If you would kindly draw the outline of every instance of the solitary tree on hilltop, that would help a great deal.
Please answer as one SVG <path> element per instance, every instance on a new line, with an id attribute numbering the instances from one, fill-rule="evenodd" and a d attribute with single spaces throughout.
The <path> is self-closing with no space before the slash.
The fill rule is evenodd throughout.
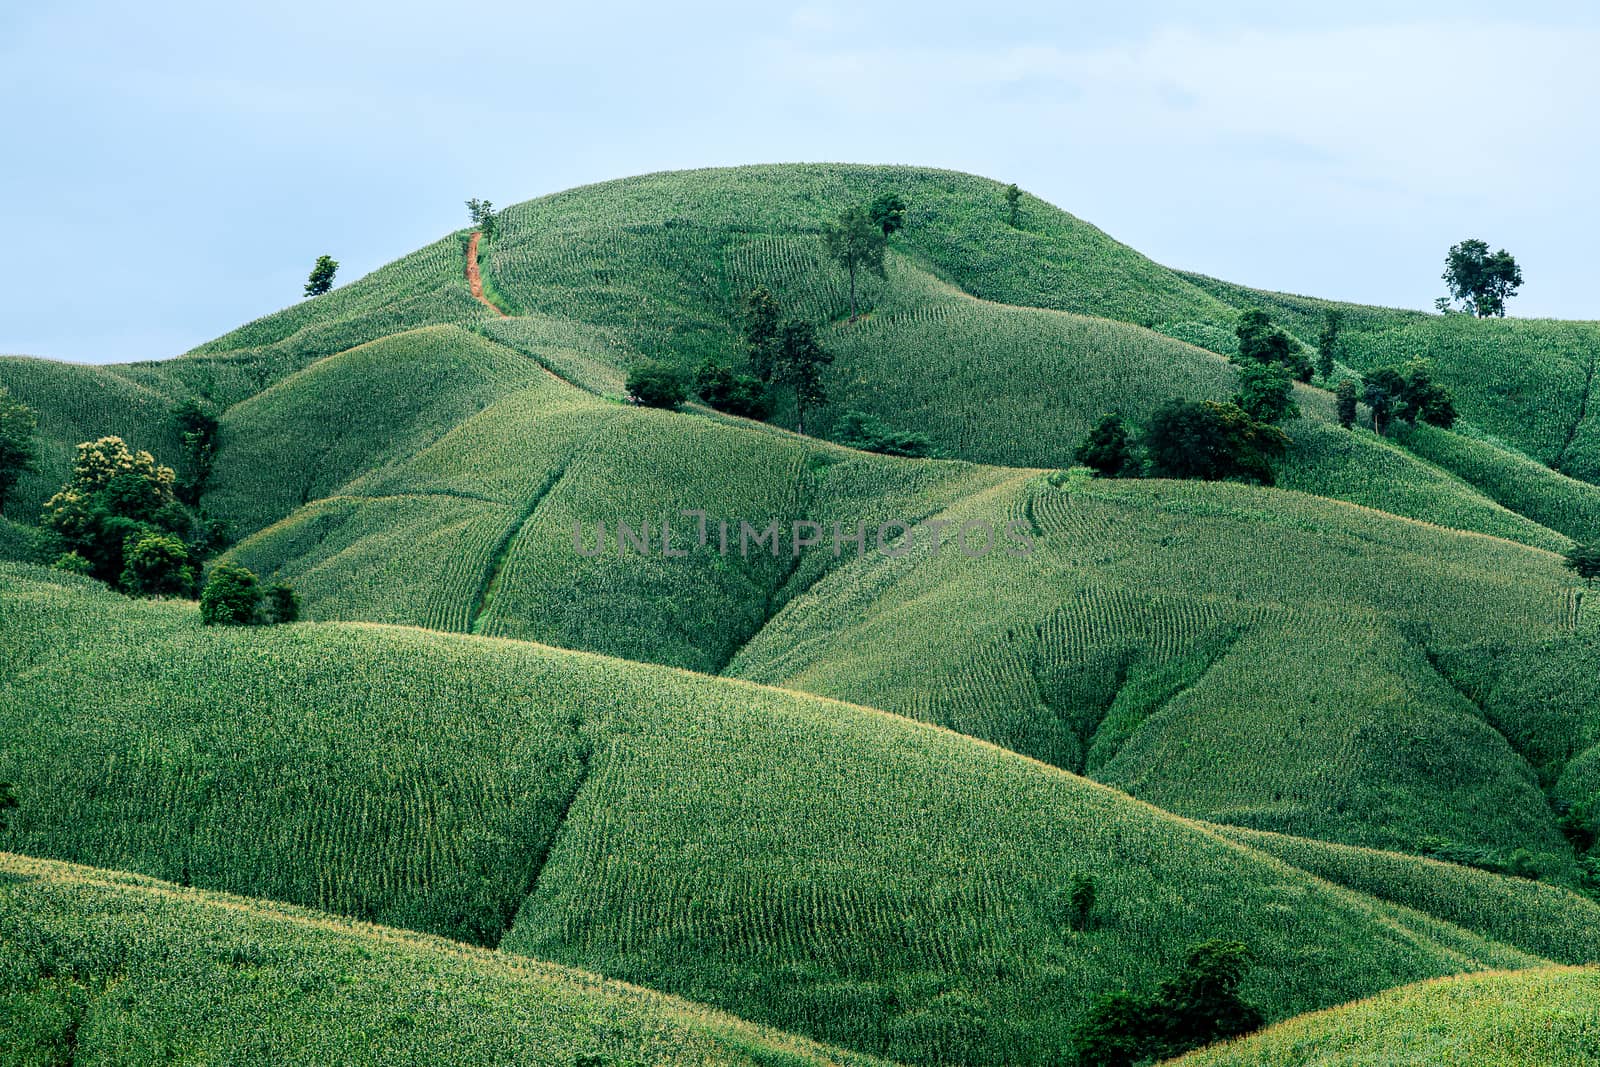
<path id="1" fill-rule="evenodd" d="M 339 264 L 330 255 L 321 255 L 317 259 L 304 288 L 304 297 L 315 297 L 326 293 L 331 290 Z"/>
<path id="2" fill-rule="evenodd" d="M 795 396 L 798 432 L 805 433 L 805 414 L 808 407 L 827 402 L 827 393 L 822 378 L 823 369 L 834 362 L 834 356 L 823 348 L 816 338 L 814 329 L 808 322 L 790 321 L 782 325 L 778 334 L 774 375 L 777 381 L 791 387 Z"/>
<path id="3" fill-rule="evenodd" d="M 6 498 L 24 473 L 35 469 L 37 450 L 34 435 L 37 428 L 37 416 L 32 409 L 13 399 L 8 389 L 0 385 L 0 512 L 2 514 Z"/>
<path id="4" fill-rule="evenodd" d="M 1460 301 L 1464 310 L 1482 318 L 1506 315 L 1506 300 L 1515 295 L 1524 281 L 1520 268 L 1510 253 L 1503 249 L 1491 254 L 1487 243 L 1476 239 L 1470 239 L 1453 246 L 1448 252 L 1444 277 L 1451 294 L 1435 302 L 1440 311 L 1450 312 L 1452 299 Z"/>
<path id="5" fill-rule="evenodd" d="M 866 210 L 860 207 L 853 207 L 845 210 L 836 222 L 828 226 L 825 232 L 825 239 L 831 256 L 849 275 L 850 322 L 854 322 L 858 317 L 857 292 L 857 277 L 860 270 L 869 268 L 881 276 L 884 271 L 885 238 L 880 226 L 874 223 Z"/>
<path id="6" fill-rule="evenodd" d="M 896 193 L 891 192 L 880 195 L 872 201 L 868 208 L 869 218 L 882 229 L 882 233 L 886 239 L 896 232 L 904 228 L 907 207 L 904 200 Z"/>
<path id="7" fill-rule="evenodd" d="M 473 198 L 466 201 L 473 227 L 482 233 L 485 239 L 492 241 L 496 235 L 498 226 L 496 213 L 491 201 Z"/>

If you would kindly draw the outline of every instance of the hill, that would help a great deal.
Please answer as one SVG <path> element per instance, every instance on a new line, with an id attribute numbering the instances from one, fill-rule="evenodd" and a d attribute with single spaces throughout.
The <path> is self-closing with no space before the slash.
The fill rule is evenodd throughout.
<path id="1" fill-rule="evenodd" d="M 1600 1061 L 1600 969 L 1555 968 L 1435 980 L 1388 992 L 1365 1001 L 1289 1021 L 1263 1033 L 1170 1061 L 1176 1067 L 1269 1067 L 1361 1065 L 1455 1067 L 1491 1063 L 1508 1067 L 1545 1067 L 1550 1064 L 1589 1065 Z"/>
<path id="2" fill-rule="evenodd" d="M 550 964 L 469 948 L 441 939 L 329 918 L 323 914 L 180 887 L 132 875 L 0 854 L 0 1040 L 11 1063 L 184 1061 L 273 1065 L 324 1063 L 449 1067 L 456 1065 L 551 1063 L 721 1065 L 866 1064 L 873 1061 L 739 1021 L 695 1005 Z"/>
<path id="3" fill-rule="evenodd" d="M 1428 915 L 1335 886 L 1117 792 L 970 739 L 880 712 L 737 682 L 518 643 L 383 627 L 311 625 L 252 631 L 204 629 L 190 604 L 133 602 L 43 572 L 0 565 L 0 638 L 15 672 L 0 691 L 0 771 L 25 799 L 4 847 L 455 936 L 688 996 L 766 1024 L 908 1062 L 1050 1062 L 1097 991 L 1162 975 L 1194 940 L 1241 936 L 1263 961 L 1249 991 L 1276 1019 L 1427 976 L 1546 960 Z M 1075 871 L 1099 879 L 1096 921 L 1087 932 L 1066 927 L 1059 896 Z M 1563 958 L 1588 951 L 1572 939 Z"/>

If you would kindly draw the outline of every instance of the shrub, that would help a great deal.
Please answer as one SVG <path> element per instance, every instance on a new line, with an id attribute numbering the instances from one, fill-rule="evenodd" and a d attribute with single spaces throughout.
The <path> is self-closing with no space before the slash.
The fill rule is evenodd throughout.
<path id="1" fill-rule="evenodd" d="M 1261 423 L 1270 424 L 1300 415 L 1292 394 L 1292 381 L 1288 369 L 1281 364 L 1269 363 L 1250 363 L 1242 366 L 1239 377 L 1240 389 L 1234 400 L 1235 404 L 1251 417 Z"/>
<path id="2" fill-rule="evenodd" d="M 1154 477 L 1212 480 L 1238 478 L 1268 485 L 1274 483 L 1270 459 L 1283 455 L 1289 440 L 1282 431 L 1254 420 L 1236 404 L 1174 400 L 1160 407 L 1151 417 L 1143 438 Z"/>
<path id="3" fill-rule="evenodd" d="M 60 554 L 51 565 L 54 570 L 70 574 L 85 576 L 90 576 L 93 566 L 89 560 L 75 551 Z"/>
<path id="4" fill-rule="evenodd" d="M 1345 378 L 1339 382 L 1336 390 L 1337 418 L 1340 426 L 1346 429 L 1352 428 L 1356 420 L 1358 399 L 1356 381 L 1351 378 Z"/>
<path id="5" fill-rule="evenodd" d="M 268 621 L 274 624 L 285 624 L 297 621 L 300 615 L 300 601 L 293 589 L 285 583 L 276 582 L 266 587 L 264 595 L 264 604 Z"/>
<path id="6" fill-rule="evenodd" d="M 6 817 L 6 811 L 17 808 L 19 803 L 12 790 L 14 788 L 8 783 L 0 783 L 0 833 L 9 829 Z"/>
<path id="7" fill-rule="evenodd" d="M 639 405 L 670 410 L 677 409 L 688 397 L 688 388 L 683 374 L 678 369 L 659 362 L 651 361 L 638 366 L 629 374 L 626 384 L 629 401 Z"/>
<path id="8" fill-rule="evenodd" d="M 257 622 L 263 598 L 263 594 L 255 574 L 243 567 L 227 563 L 219 563 L 213 570 L 200 597 L 200 610 L 203 622 L 207 625 L 250 625 Z"/>
<path id="9" fill-rule="evenodd" d="M 857 411 L 849 411 L 843 415 L 834 430 L 835 441 L 848 447 L 889 455 L 908 457 L 928 457 L 934 452 L 932 442 L 926 435 L 907 431 L 895 431 L 876 417 Z"/>
<path id="10" fill-rule="evenodd" d="M 1077 448 L 1073 456 L 1077 462 L 1092 469 L 1098 477 L 1116 477 L 1131 476 L 1137 473 L 1131 437 L 1123 418 L 1118 413 L 1106 413 L 1099 421 Z"/>
<path id="11" fill-rule="evenodd" d="M 194 576 L 187 547 L 176 537 L 150 531 L 137 534 L 129 538 L 123 553 L 125 565 L 120 577 L 120 584 L 124 591 L 135 596 L 187 595 L 192 591 Z"/>
<path id="12" fill-rule="evenodd" d="M 741 417 L 764 420 L 772 413 L 772 398 L 766 386 L 755 376 L 735 373 L 726 366 L 707 359 L 697 370 L 695 378 L 695 391 L 704 402 L 717 410 Z"/>
<path id="13" fill-rule="evenodd" d="M 1076 871 L 1069 880 L 1066 894 L 1067 922 L 1070 929 L 1081 932 L 1089 928 L 1097 897 L 1097 883 L 1092 875 Z"/>

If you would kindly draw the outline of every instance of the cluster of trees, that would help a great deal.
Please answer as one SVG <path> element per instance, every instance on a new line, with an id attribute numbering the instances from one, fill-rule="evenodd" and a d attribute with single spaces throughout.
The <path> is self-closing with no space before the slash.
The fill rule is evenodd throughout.
<path id="1" fill-rule="evenodd" d="M 1431 361 L 1419 358 L 1399 367 L 1391 365 L 1375 369 L 1363 376 L 1361 399 L 1371 410 L 1374 431 L 1386 436 L 1396 417 L 1413 426 L 1419 419 L 1443 428 L 1451 428 L 1458 417 L 1450 390 L 1434 380 Z M 1345 423 L 1345 411 L 1341 408 L 1340 421 L 1348 427 L 1355 420 L 1353 411 L 1349 423 Z"/>
<path id="2" fill-rule="evenodd" d="M 254 573 L 239 565 L 223 562 L 213 568 L 199 599 L 199 609 L 205 625 L 240 625 L 283 624 L 298 621 L 300 610 L 299 598 L 289 585 L 280 582 L 263 585 Z"/>
<path id="3" fill-rule="evenodd" d="M 1097 1067 L 1131 1067 L 1135 1064 L 1165 1060 L 1214 1042 L 1234 1038 L 1262 1027 L 1265 1015 L 1240 997 L 1238 990 L 1253 960 L 1249 948 L 1239 941 L 1212 940 L 1191 947 L 1179 974 L 1161 983 L 1155 991 L 1143 994 L 1124 991 L 1105 995 L 1073 1033 L 1073 1046 L 1081 1065 Z"/>

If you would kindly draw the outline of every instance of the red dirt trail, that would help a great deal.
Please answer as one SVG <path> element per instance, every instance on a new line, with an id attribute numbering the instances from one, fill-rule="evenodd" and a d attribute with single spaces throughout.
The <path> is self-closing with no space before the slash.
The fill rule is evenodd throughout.
<path id="1" fill-rule="evenodd" d="M 484 294 L 478 258 L 478 249 L 482 231 L 474 231 L 471 236 L 466 258 L 466 276 L 471 294 L 476 299 L 502 317 L 507 317 L 507 313 L 488 299 Z"/>

